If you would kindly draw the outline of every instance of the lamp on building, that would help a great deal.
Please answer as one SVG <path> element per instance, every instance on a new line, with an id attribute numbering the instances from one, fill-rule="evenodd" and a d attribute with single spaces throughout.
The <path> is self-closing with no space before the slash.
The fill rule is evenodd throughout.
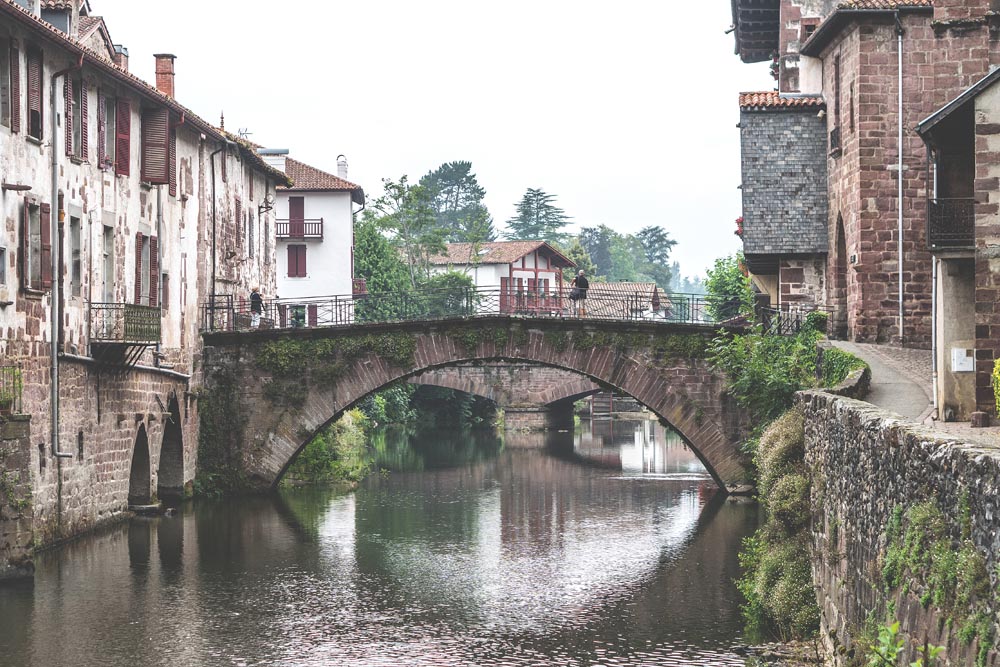
<path id="1" fill-rule="evenodd" d="M 268 193 L 258 207 L 258 216 L 262 215 L 266 212 L 272 211 L 275 201 L 274 197 Z"/>

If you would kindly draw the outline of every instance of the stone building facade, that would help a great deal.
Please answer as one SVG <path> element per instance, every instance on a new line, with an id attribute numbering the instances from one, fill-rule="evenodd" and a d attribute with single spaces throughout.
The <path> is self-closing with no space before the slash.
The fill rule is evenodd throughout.
<path id="1" fill-rule="evenodd" d="M 130 504 L 146 504 L 157 496 L 178 495 L 193 478 L 198 428 L 196 392 L 200 358 L 200 306 L 209 294 L 243 295 L 252 284 L 275 285 L 274 249 L 267 230 L 274 223 L 257 207 L 287 177 L 266 165 L 249 146 L 195 115 L 175 100 L 174 56 L 158 55 L 156 88 L 128 73 L 127 51 L 111 42 L 104 20 L 90 15 L 88 2 L 26 3 L 0 1 L 0 181 L 0 364 L 23 390 L 23 413 L 30 417 L 30 462 L 34 544 L 49 544 L 121 515 Z M 43 7 L 54 24 L 38 16 Z"/>

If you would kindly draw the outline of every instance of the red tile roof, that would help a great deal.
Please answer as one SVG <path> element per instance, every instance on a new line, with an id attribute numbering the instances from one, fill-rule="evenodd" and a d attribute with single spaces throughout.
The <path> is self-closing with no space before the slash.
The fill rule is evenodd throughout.
<path id="1" fill-rule="evenodd" d="M 471 264 L 470 258 L 478 257 L 477 264 L 509 264 L 539 249 L 557 261 L 552 264 L 558 268 L 568 268 L 577 266 L 573 262 L 564 256 L 547 243 L 543 241 L 507 241 L 503 242 L 487 242 L 479 244 L 478 253 L 474 252 L 472 243 L 453 243 L 447 244 L 447 250 L 445 254 L 430 257 L 430 264 L 439 266 Z"/>
<path id="2" fill-rule="evenodd" d="M 751 92 L 741 93 L 739 97 L 739 103 L 741 110 L 793 109 L 821 108 L 825 106 L 824 98 L 817 96 L 782 96 L 776 91 L 768 91 L 766 92 Z"/>
<path id="3" fill-rule="evenodd" d="M 73 3 L 69 0 L 41 0 L 41 9 L 53 9 L 57 10 L 64 9 L 72 9 Z"/>
<path id="4" fill-rule="evenodd" d="M 83 62 L 96 68 L 130 86 L 136 93 L 155 100 L 185 118 L 186 122 L 218 141 L 226 138 L 241 145 L 241 152 L 254 163 L 255 167 L 266 173 L 279 184 L 287 183 L 287 176 L 269 165 L 251 148 L 233 136 L 209 123 L 190 110 L 155 88 L 145 81 L 122 69 L 105 58 L 70 38 L 52 25 L 27 11 L 13 0 L 0 0 L 0 16 L 5 15 L 23 24 L 40 35 L 72 53 L 82 56 Z"/>
<path id="5" fill-rule="evenodd" d="M 362 191 L 361 187 L 344 179 L 291 158 L 286 158 L 285 165 L 285 173 L 293 182 L 290 187 L 282 187 L 281 190 L 302 191 L 345 191 L 349 192 Z"/>
<path id="6" fill-rule="evenodd" d="M 888 10 L 893 10 L 902 7 L 932 7 L 932 2 L 929 0 L 848 0 L 838 5 L 838 9 L 849 9 Z"/>

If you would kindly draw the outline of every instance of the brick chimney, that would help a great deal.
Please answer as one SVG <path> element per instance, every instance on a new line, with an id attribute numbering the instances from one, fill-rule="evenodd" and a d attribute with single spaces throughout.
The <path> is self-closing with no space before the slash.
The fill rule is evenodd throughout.
<path id="1" fill-rule="evenodd" d="M 156 62 L 155 70 L 156 78 L 156 88 L 162 93 L 171 98 L 175 98 L 175 77 L 174 66 L 175 56 L 172 54 L 154 54 Z"/>
<path id="2" fill-rule="evenodd" d="M 117 66 L 126 71 L 128 71 L 128 52 L 127 48 L 119 44 L 114 44 L 114 61 Z"/>

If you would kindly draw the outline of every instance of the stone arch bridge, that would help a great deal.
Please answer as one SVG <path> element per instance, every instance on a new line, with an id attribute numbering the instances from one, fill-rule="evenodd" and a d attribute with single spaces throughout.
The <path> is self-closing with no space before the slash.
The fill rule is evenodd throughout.
<path id="1" fill-rule="evenodd" d="M 201 425 L 199 462 L 205 472 L 227 480 L 232 487 L 273 488 L 304 445 L 320 430 L 371 393 L 434 369 L 500 362 L 543 366 L 567 371 L 591 383 L 631 395 L 679 432 L 723 489 L 746 481 L 746 461 L 738 448 L 746 430 L 746 417 L 724 390 L 724 381 L 705 361 L 706 346 L 719 330 L 703 325 L 573 319 L 531 319 L 500 315 L 463 319 L 302 329 L 204 333 L 204 389 L 199 398 Z"/>

